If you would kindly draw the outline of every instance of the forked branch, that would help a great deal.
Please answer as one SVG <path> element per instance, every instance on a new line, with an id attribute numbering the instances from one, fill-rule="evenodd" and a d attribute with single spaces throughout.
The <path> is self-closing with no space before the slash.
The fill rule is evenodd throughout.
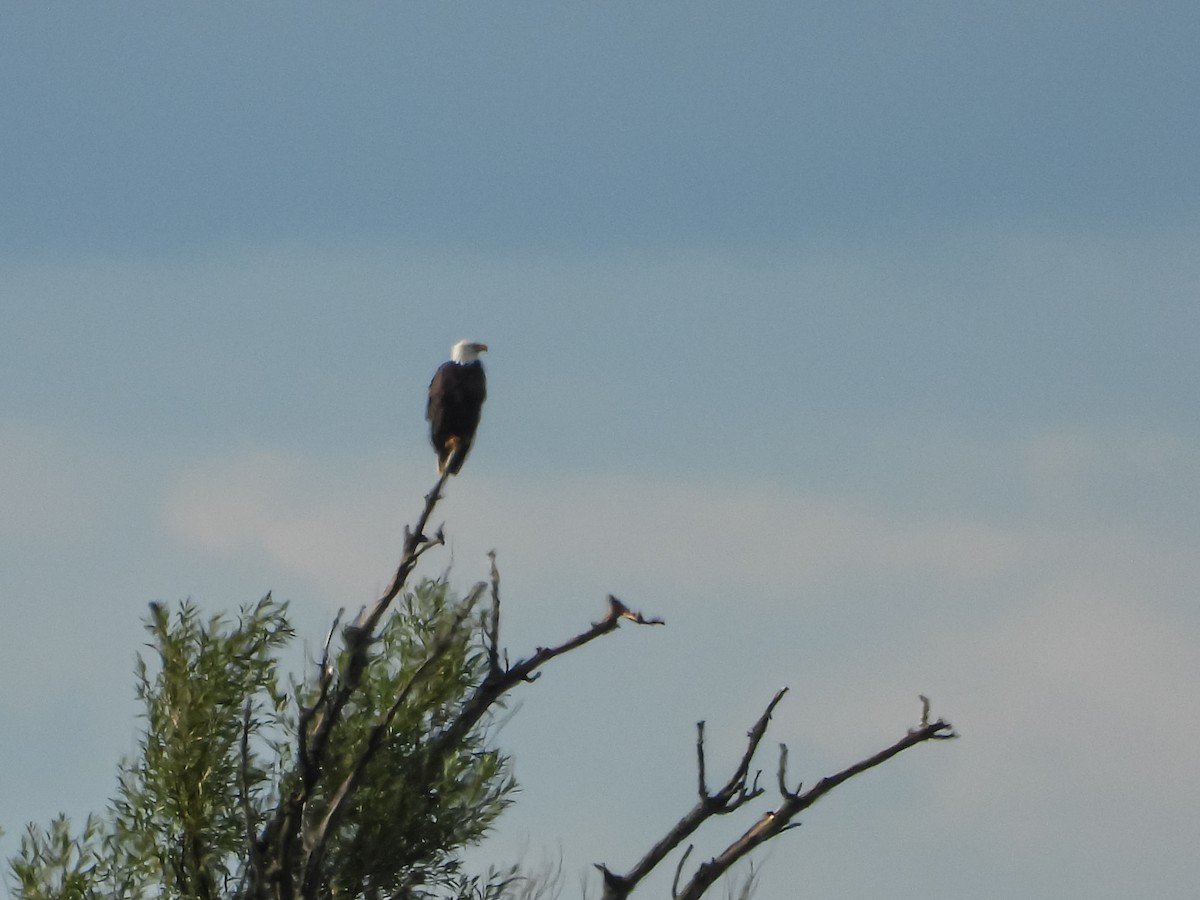
<path id="1" fill-rule="evenodd" d="M 695 806 L 687 813 L 624 875 L 616 874 L 603 864 L 597 864 L 604 881 L 604 900 L 619 900 L 628 896 L 635 886 L 661 863 L 669 854 L 713 816 L 729 814 L 762 794 L 757 773 L 752 782 L 748 781 L 753 759 L 768 727 L 771 715 L 788 689 L 782 688 L 774 696 L 747 735 L 747 746 L 734 772 L 720 789 L 710 795 L 706 781 L 706 759 L 704 745 L 704 721 L 697 722 L 697 738 L 698 800 Z M 678 880 L 682 867 L 675 873 Z"/>
<path id="2" fill-rule="evenodd" d="M 786 789 L 786 747 L 782 746 L 779 773 L 781 803 L 758 819 L 743 835 L 733 842 L 718 856 L 700 865 L 690 881 L 675 895 L 677 900 L 698 900 L 716 880 L 723 876 L 729 869 L 759 846 L 800 823 L 793 821 L 798 814 L 807 809 L 823 796 L 849 779 L 881 764 L 913 746 L 931 740 L 942 740 L 958 737 L 950 723 L 940 719 L 929 722 L 929 701 L 922 695 L 923 712 L 920 725 L 891 746 L 832 775 L 823 778 L 807 791 Z"/>
<path id="3" fill-rule="evenodd" d="M 782 744 L 777 778 L 781 802 L 758 818 L 755 823 L 716 857 L 702 864 L 680 890 L 679 883 L 692 846 L 688 846 L 676 868 L 672 891 L 675 900 L 697 900 L 721 877 L 756 848 L 787 830 L 797 827 L 796 816 L 838 785 L 920 743 L 956 737 L 951 725 L 943 720 L 929 721 L 929 702 L 922 696 L 923 708 L 921 724 L 891 746 L 831 776 L 824 778 L 807 791 L 789 790 L 786 783 L 787 749 Z M 710 794 L 707 787 L 703 721 L 697 724 L 697 757 L 699 800 L 634 867 L 624 874 L 615 873 L 604 864 L 596 864 L 603 877 L 603 900 L 624 900 L 644 878 L 712 816 L 726 814 L 738 809 L 764 792 L 758 785 L 759 772 L 749 778 L 753 759 L 769 725 L 771 715 L 787 688 L 778 691 L 748 734 L 747 746 L 733 774 L 721 789 Z"/>

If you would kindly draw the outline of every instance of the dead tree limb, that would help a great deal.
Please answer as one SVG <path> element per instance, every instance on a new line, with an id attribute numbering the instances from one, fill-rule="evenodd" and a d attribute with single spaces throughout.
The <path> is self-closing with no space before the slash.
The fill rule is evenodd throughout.
<path id="1" fill-rule="evenodd" d="M 439 756 L 458 743 L 480 720 L 498 699 L 520 684 L 537 680 L 540 668 L 551 660 L 586 644 L 616 629 L 623 618 L 640 625 L 664 625 L 661 618 L 646 618 L 642 613 L 633 611 L 614 596 L 608 595 L 608 608 L 604 617 L 584 631 L 556 646 L 537 649 L 533 654 L 510 665 L 498 666 L 487 675 L 465 704 L 458 717 L 444 729 L 434 743 L 435 757 Z"/>
<path id="2" fill-rule="evenodd" d="M 789 791 L 786 785 L 786 747 L 782 744 L 777 779 L 781 800 L 777 807 L 765 813 L 741 836 L 716 857 L 702 864 L 683 887 L 679 889 L 683 868 L 694 847 L 688 846 L 676 868 L 672 889 L 674 900 L 698 900 L 718 878 L 763 843 L 798 825 L 793 819 L 827 793 L 847 780 L 884 762 L 916 744 L 956 736 L 950 724 L 942 720 L 929 721 L 928 701 L 924 697 L 921 725 L 892 746 L 837 773 L 823 779 L 807 791 Z M 627 873 L 618 874 L 604 864 L 596 864 L 603 877 L 603 900 L 625 900 L 641 881 L 712 816 L 729 814 L 764 793 L 757 783 L 762 771 L 750 776 L 753 759 L 769 725 L 771 714 L 786 692 L 785 688 L 777 692 L 748 734 L 747 746 L 733 774 L 720 790 L 710 795 L 707 788 L 704 743 L 704 721 L 697 724 L 697 773 L 699 800 Z"/>
<path id="3" fill-rule="evenodd" d="M 929 701 L 922 696 L 923 710 L 921 724 L 891 746 L 832 775 L 823 778 L 807 791 L 788 792 L 784 783 L 785 775 L 786 748 L 781 749 L 780 780 L 782 802 L 774 809 L 767 812 L 741 836 L 716 857 L 700 865 L 692 878 L 676 896 L 676 900 L 698 900 L 718 878 L 759 846 L 798 824 L 793 819 L 839 785 L 860 774 L 883 763 L 909 748 L 931 740 L 942 740 L 958 737 L 949 723 L 940 719 L 929 722 Z"/>
<path id="4" fill-rule="evenodd" d="M 628 896 L 635 886 L 661 863 L 669 854 L 713 816 L 729 814 L 763 793 L 757 783 L 758 774 L 749 782 L 749 775 L 754 756 L 766 732 L 772 713 L 788 689 L 783 687 L 775 695 L 747 735 L 747 746 L 733 774 L 719 790 L 712 794 L 708 792 L 705 773 L 704 722 L 697 722 L 698 802 L 624 875 L 615 874 L 605 864 L 597 864 L 604 881 L 604 900 L 619 900 Z"/>

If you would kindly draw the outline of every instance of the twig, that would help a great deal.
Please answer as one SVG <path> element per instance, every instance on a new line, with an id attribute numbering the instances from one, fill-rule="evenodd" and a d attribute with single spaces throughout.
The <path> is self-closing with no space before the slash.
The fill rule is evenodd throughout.
<path id="1" fill-rule="evenodd" d="M 788 797 L 796 796 L 802 788 L 802 783 L 797 785 L 795 791 L 789 790 L 787 786 L 787 769 L 788 749 L 786 744 L 780 742 L 780 756 L 777 776 L 778 784 L 778 788 L 781 796 Z"/>
<path id="2" fill-rule="evenodd" d="M 694 848 L 694 844 L 689 844 L 681 856 L 676 868 L 672 883 L 672 898 L 678 898 L 678 886 L 682 871 L 690 855 Z"/>
<path id="3" fill-rule="evenodd" d="M 489 676 L 494 677 L 500 672 L 499 655 L 500 627 L 500 577 L 496 561 L 496 553 L 494 549 L 488 552 L 490 563 L 490 577 L 492 602 L 491 613 L 485 630 L 488 647 L 488 656 Z"/>
<path id="4" fill-rule="evenodd" d="M 735 782 L 739 785 L 738 790 L 741 794 L 745 794 L 745 781 L 753 758 L 761 741 L 765 735 L 772 714 L 775 708 L 782 699 L 788 689 L 784 687 L 777 691 L 765 710 L 748 734 L 748 745 L 737 770 L 722 794 L 729 792 L 731 797 Z M 762 792 L 755 786 L 752 790 L 755 794 Z"/>

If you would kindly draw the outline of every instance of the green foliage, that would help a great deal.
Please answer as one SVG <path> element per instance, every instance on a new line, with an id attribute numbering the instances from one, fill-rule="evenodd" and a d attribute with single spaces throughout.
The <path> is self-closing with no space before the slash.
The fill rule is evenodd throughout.
<path id="1" fill-rule="evenodd" d="M 246 895 L 266 827 L 298 781 L 298 703 L 312 705 L 322 690 L 321 673 L 283 689 L 280 656 L 294 638 L 284 606 L 268 596 L 231 622 L 219 616 L 204 619 L 194 604 L 185 601 L 174 614 L 154 603 L 146 623 L 151 653 L 138 658 L 135 670 L 137 694 L 144 706 L 145 729 L 135 756 L 121 763 L 117 793 L 105 817 L 91 816 L 77 836 L 63 816 L 44 829 L 30 824 L 9 867 L 16 894 L 24 900 L 230 898 Z M 455 599 L 443 581 L 426 581 L 400 599 L 371 648 L 371 658 L 336 727 L 308 806 L 305 829 L 323 816 L 342 781 L 362 757 L 372 731 L 396 710 L 331 838 L 321 871 L 319 896 L 331 898 L 433 897 L 492 898 L 503 892 L 513 873 L 465 874 L 459 851 L 482 837 L 508 802 L 514 787 L 506 757 L 491 748 L 485 724 L 447 742 L 445 730 L 488 672 L 479 623 L 470 616 L 473 598 Z M 328 673 L 335 689 L 349 656 L 344 651 Z"/>
<path id="2" fill-rule="evenodd" d="M 335 734 L 328 764 L 332 771 L 328 784 L 339 785 L 365 743 L 369 731 L 403 688 L 413 681 L 409 701 L 400 708 L 330 847 L 326 869 L 332 875 L 327 886 L 330 896 L 399 895 L 418 889 L 450 888 L 456 894 L 461 872 L 455 851 L 479 840 L 506 805 L 514 786 L 505 757 L 488 747 L 486 731 L 476 729 L 442 753 L 437 738 L 486 673 L 486 656 L 476 628 L 456 626 L 468 611 L 450 595 L 446 582 L 426 581 L 401 599 L 379 636 L 374 663 L 367 668 L 363 686 L 346 707 L 345 726 Z M 418 669 L 434 652 L 435 644 L 443 648 L 431 673 L 413 682 Z"/>
<path id="3" fill-rule="evenodd" d="M 270 795 L 271 774 L 279 771 L 278 751 L 286 752 L 287 742 L 279 735 L 286 718 L 287 696 L 280 690 L 277 653 L 293 636 L 284 607 L 268 595 L 255 606 L 243 609 L 236 624 L 229 625 L 219 616 L 203 621 L 195 605 L 185 601 L 173 618 L 160 604 L 153 604 L 147 627 L 159 665 L 153 675 L 140 654 L 135 667 L 137 695 L 145 707 L 146 730 L 139 745 L 140 755 L 123 763 L 117 797 L 113 803 L 111 852 L 125 858 L 126 874 L 135 876 L 135 883 L 154 884 L 163 897 L 211 897 L 238 872 L 246 844 L 246 812 L 257 823 L 264 813 L 262 805 Z M 251 747 L 263 739 L 277 754 L 264 762 Z M 243 767 L 243 713 L 249 709 L 245 738 L 250 742 Z"/>
<path id="4" fill-rule="evenodd" d="M 11 873 L 22 897 L 28 900 L 90 900 L 101 895 L 97 888 L 98 873 L 105 867 L 98 840 L 102 824 L 96 816 L 89 816 L 81 834 L 77 836 L 70 835 L 70 822 L 61 814 L 44 830 L 30 824 L 21 839 L 19 856 L 11 861 Z"/>

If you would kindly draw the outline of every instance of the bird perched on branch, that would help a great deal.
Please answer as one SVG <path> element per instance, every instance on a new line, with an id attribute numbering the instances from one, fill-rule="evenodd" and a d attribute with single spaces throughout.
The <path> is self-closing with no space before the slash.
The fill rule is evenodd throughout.
<path id="1" fill-rule="evenodd" d="M 480 419 L 482 406 L 486 398 L 486 380 L 479 354 L 488 350 L 486 344 L 463 340 L 453 346 L 450 360 L 441 365 L 436 372 L 429 387 L 426 417 L 430 424 L 430 437 L 437 454 L 439 475 L 458 474 L 471 447 Z"/>

